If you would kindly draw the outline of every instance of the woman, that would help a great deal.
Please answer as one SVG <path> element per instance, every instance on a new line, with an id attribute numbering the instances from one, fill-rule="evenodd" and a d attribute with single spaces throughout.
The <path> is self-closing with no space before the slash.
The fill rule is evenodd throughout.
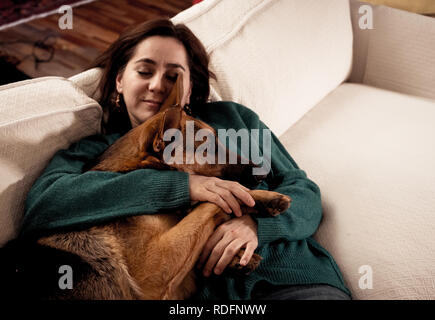
<path id="1" fill-rule="evenodd" d="M 99 101 L 104 111 L 102 127 L 104 135 L 88 137 L 57 153 L 29 193 L 26 203 L 26 210 L 22 234 L 33 235 L 76 228 L 84 228 L 116 218 L 141 214 L 150 214 L 189 205 L 191 201 L 210 201 L 222 207 L 226 212 L 235 214 L 235 218 L 221 225 L 209 239 L 199 259 L 198 266 L 204 277 L 200 277 L 198 299 L 297 299 L 302 298 L 325 299 L 349 299 L 349 291 L 345 286 L 339 270 L 331 255 L 310 237 L 316 231 L 321 219 L 321 205 L 319 189 L 294 162 L 276 137 L 272 134 L 271 170 L 267 178 L 258 188 L 274 190 L 290 196 L 293 200 L 291 208 L 276 218 L 242 216 L 237 198 L 250 207 L 255 203 L 246 188 L 236 182 L 180 172 L 143 169 L 124 174 L 109 172 L 83 172 L 86 163 L 93 160 L 119 137 L 157 113 L 162 103 L 168 95 L 178 75 L 184 74 L 182 106 L 189 106 L 195 116 L 216 128 L 251 129 L 267 129 L 255 113 L 238 104 L 229 102 L 207 103 L 210 77 L 216 78 L 208 69 L 209 59 L 202 45 L 185 25 L 174 25 L 169 20 L 159 19 L 141 24 L 123 33 L 94 64 L 104 70 L 100 85 L 102 95 Z M 246 249 L 240 263 L 247 264 L 255 250 L 264 258 L 257 270 L 245 277 L 233 277 L 222 272 L 241 247 Z"/>

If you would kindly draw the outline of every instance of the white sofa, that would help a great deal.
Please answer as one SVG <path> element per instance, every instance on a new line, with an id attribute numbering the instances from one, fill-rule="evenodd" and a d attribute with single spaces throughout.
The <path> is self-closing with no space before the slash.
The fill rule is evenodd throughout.
<path id="1" fill-rule="evenodd" d="M 232 100 L 252 108 L 277 135 L 298 164 L 321 188 L 325 215 L 315 238 L 333 254 L 355 299 L 435 299 L 435 19 L 381 6 L 361 7 L 366 4 L 351 0 L 206 0 L 174 17 L 172 21 L 186 23 L 203 42 L 211 56 L 211 66 L 219 81 L 213 82 L 211 100 Z M 96 87 L 101 70 L 93 69 L 70 78 L 46 77 L 0 86 L 0 246 L 18 234 L 26 193 L 56 151 L 85 136 L 99 132 L 101 114 Z M 360 29 L 359 22 L 368 11 L 373 13 L 373 29 Z"/>

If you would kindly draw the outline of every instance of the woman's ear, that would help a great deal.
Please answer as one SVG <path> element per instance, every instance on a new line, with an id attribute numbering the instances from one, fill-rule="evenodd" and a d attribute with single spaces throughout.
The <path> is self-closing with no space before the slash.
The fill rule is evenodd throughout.
<path id="1" fill-rule="evenodd" d="M 123 73 L 121 72 L 119 72 L 116 77 L 116 88 L 118 93 L 122 93 L 122 81 Z"/>

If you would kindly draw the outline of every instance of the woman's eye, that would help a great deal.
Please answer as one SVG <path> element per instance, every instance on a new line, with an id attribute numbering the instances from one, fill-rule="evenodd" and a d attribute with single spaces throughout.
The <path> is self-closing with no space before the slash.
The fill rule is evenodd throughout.
<path id="1" fill-rule="evenodd" d="M 151 72 L 143 71 L 137 71 L 138 73 L 139 74 L 143 76 L 147 76 L 151 75 Z"/>
<path id="2" fill-rule="evenodd" d="M 167 79 L 171 81 L 171 82 L 175 82 L 178 76 L 178 74 L 174 75 L 167 75 Z"/>

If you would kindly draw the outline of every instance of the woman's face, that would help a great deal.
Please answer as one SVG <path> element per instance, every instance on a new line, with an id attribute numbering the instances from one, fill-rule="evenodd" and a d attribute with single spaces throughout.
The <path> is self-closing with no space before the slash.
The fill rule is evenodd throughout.
<path id="1" fill-rule="evenodd" d="M 132 57 L 128 62 L 123 72 L 119 73 L 116 79 L 116 84 L 118 93 L 122 93 L 133 128 L 139 125 L 151 117 L 158 112 L 164 100 L 168 97 L 172 87 L 176 80 L 177 74 L 183 74 L 183 91 L 182 106 L 189 103 L 191 91 L 190 72 L 188 65 L 187 53 L 182 43 L 173 37 L 152 36 L 147 38 L 138 44 Z"/>

